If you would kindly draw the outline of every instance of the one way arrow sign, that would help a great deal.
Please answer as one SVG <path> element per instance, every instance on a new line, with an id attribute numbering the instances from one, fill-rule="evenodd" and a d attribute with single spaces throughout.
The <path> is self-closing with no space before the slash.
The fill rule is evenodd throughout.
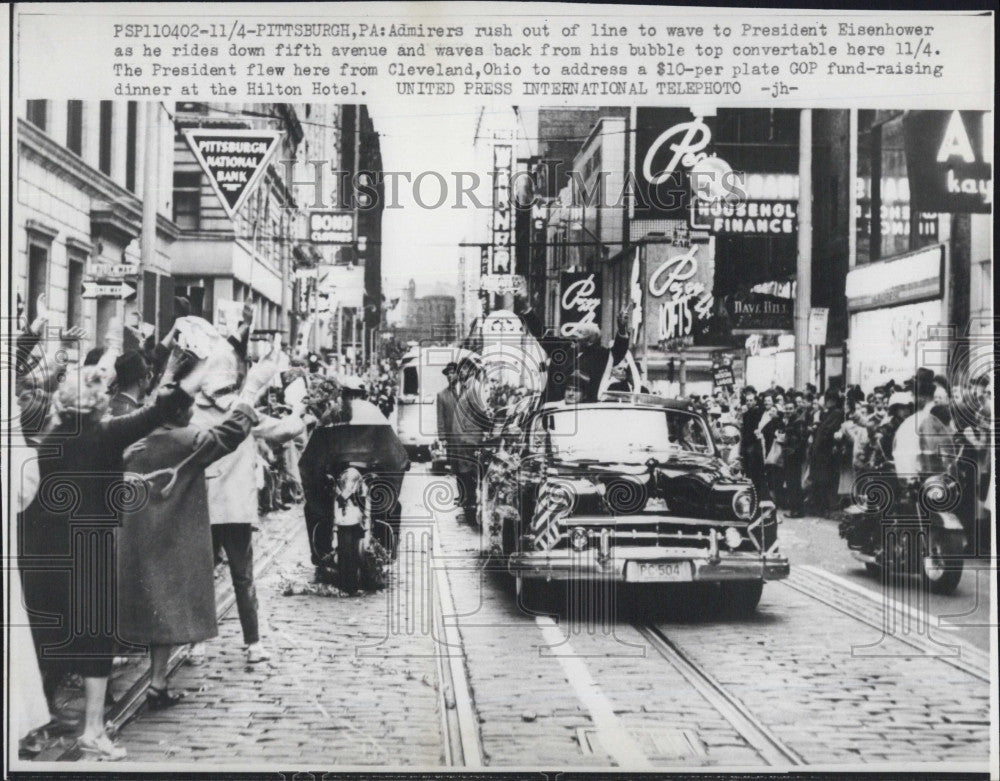
<path id="1" fill-rule="evenodd" d="M 136 294 L 136 287 L 124 282 L 112 284 L 100 284 L 85 282 L 83 285 L 82 297 L 87 299 L 104 298 L 108 298 L 127 299 Z"/>

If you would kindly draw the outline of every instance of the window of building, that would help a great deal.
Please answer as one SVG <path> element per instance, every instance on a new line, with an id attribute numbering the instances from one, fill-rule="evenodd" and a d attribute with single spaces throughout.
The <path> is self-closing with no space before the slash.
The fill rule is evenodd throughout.
<path id="1" fill-rule="evenodd" d="M 28 100 L 26 115 L 27 120 L 42 130 L 46 130 L 47 122 L 47 104 L 45 100 Z"/>
<path id="2" fill-rule="evenodd" d="M 126 153 L 126 160 L 125 183 L 128 190 L 136 193 L 137 141 L 138 102 L 130 100 L 127 105 Z"/>
<path id="3" fill-rule="evenodd" d="M 67 132 L 66 145 L 68 149 L 78 155 L 82 155 L 82 124 L 83 102 L 78 100 L 71 100 L 67 102 Z"/>
<path id="4" fill-rule="evenodd" d="M 186 172 L 178 171 L 174 173 L 173 186 L 173 220 L 182 230 L 196 230 L 200 229 L 201 195 L 201 171 Z"/>
<path id="5" fill-rule="evenodd" d="M 113 105 L 112 101 L 100 101 L 99 124 L 99 170 L 107 175 L 111 175 L 112 159 L 112 133 Z"/>
<path id="6" fill-rule="evenodd" d="M 30 324 L 37 315 L 37 308 L 36 303 L 39 296 L 46 292 L 50 249 L 50 243 L 29 239 L 28 256 L 27 303 L 26 301 L 27 320 Z"/>
<path id="7" fill-rule="evenodd" d="M 281 209 L 278 207 L 271 212 L 271 225 L 272 245 L 273 249 L 270 260 L 280 265 L 283 255 L 284 247 L 283 243 L 284 235 L 282 231 Z"/>
<path id="8" fill-rule="evenodd" d="M 67 284 L 66 321 L 69 327 L 82 326 L 82 291 L 84 272 L 84 260 L 79 257 L 71 257 L 68 262 L 68 280 Z"/>
<path id="9" fill-rule="evenodd" d="M 893 256 L 936 243 L 938 239 L 938 219 L 936 214 L 911 211 L 901 113 L 864 111 L 859 114 L 858 165 L 856 185 L 857 207 L 857 263 L 863 263 Z"/>

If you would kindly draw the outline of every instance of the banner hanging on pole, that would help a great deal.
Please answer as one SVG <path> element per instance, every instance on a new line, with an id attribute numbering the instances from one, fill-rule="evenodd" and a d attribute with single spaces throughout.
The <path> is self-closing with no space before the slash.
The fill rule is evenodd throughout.
<path id="1" fill-rule="evenodd" d="M 277 147 L 281 137 L 281 130 L 223 130 L 208 128 L 193 128 L 184 130 L 186 139 L 228 216 L 233 220 L 264 174 L 268 160 Z"/>

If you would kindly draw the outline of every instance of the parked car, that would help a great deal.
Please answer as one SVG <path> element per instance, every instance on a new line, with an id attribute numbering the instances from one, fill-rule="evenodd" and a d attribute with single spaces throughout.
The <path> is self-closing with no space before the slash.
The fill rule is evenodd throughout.
<path id="1" fill-rule="evenodd" d="M 486 552 L 502 558 L 515 581 L 520 600 L 529 608 L 541 598 L 548 582 L 586 579 L 641 584 L 718 582 L 721 586 L 724 608 L 733 615 L 747 615 L 757 608 L 764 582 L 788 577 L 789 561 L 778 549 L 776 510 L 772 502 L 758 500 L 751 481 L 733 472 L 720 454 L 706 421 L 683 402 L 645 395 L 611 393 L 595 404 L 550 403 L 527 410 L 524 402 L 507 417 L 495 446 L 486 451 L 480 503 L 480 520 Z"/>

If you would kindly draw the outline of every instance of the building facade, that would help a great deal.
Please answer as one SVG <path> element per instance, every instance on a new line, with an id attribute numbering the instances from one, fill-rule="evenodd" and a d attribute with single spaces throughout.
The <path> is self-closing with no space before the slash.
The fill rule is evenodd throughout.
<path id="1" fill-rule="evenodd" d="M 295 107 L 289 104 L 233 104 L 177 103 L 174 124 L 173 217 L 181 232 L 173 248 L 173 265 L 177 294 L 190 300 L 193 311 L 214 321 L 223 302 L 250 302 L 254 310 L 254 328 L 258 331 L 280 331 L 288 344 L 294 343 L 298 322 L 291 304 L 295 246 L 301 243 L 305 234 L 300 211 L 286 183 L 285 160 L 296 160 L 304 136 Z M 189 128 L 236 129 L 274 129 L 282 131 L 279 149 L 270 157 L 265 174 L 234 220 L 227 215 L 182 133 Z"/>
<path id="2" fill-rule="evenodd" d="M 946 376 L 955 375 L 954 366 L 969 359 L 969 349 L 991 351 L 993 309 L 992 305 L 991 202 L 985 197 L 950 196 L 944 183 L 956 170 L 973 169 L 989 183 L 992 156 L 988 112 L 906 111 L 859 111 L 857 123 L 856 236 L 846 276 L 845 298 L 847 311 L 846 372 L 848 382 L 861 384 L 863 388 L 911 374 L 919 364 Z"/>
<path id="3" fill-rule="evenodd" d="M 867 391 L 891 378 L 901 383 L 922 364 L 946 375 L 967 341 L 984 340 L 992 321 L 989 203 L 970 195 L 955 196 L 945 183 L 963 175 L 985 194 L 990 178 L 987 123 L 982 112 L 876 112 L 872 111 L 725 109 L 699 114 L 683 108 L 637 108 L 624 117 L 600 116 L 579 144 L 568 180 L 535 216 L 526 258 L 545 257 L 545 294 L 540 301 L 548 325 L 559 326 L 568 285 L 578 303 L 583 274 L 592 274 L 602 291 L 599 302 L 602 331 L 609 339 L 615 312 L 631 308 L 632 344 L 651 389 L 671 395 L 712 392 L 717 376 L 761 387 L 794 385 L 796 363 L 795 302 L 804 295 L 819 324 L 809 335 L 807 377 L 819 389 L 857 384 Z M 805 251 L 812 278 L 807 290 L 798 288 L 798 258 Z M 806 241 L 800 235 L 799 212 L 806 201 L 812 207 Z M 723 193 L 710 188 L 732 174 L 739 192 Z M 627 198 L 615 200 L 615 182 L 627 181 Z M 801 192 L 801 165 L 809 171 L 809 192 Z M 677 152 L 680 140 L 694 148 L 689 159 Z M 799 148 L 804 130 L 809 129 L 809 149 Z"/>
<path id="4" fill-rule="evenodd" d="M 415 341 L 425 343 L 448 343 L 459 338 L 461 329 L 456 319 L 456 297 L 449 295 L 432 294 L 419 297 L 416 294 L 416 283 L 412 278 L 403 290 L 393 312 L 393 332 L 396 339 L 402 342 Z"/>
<path id="5" fill-rule="evenodd" d="M 86 348 L 101 343 L 108 336 L 122 338 L 123 324 L 150 323 L 161 335 L 173 320 L 172 248 L 180 233 L 173 219 L 171 187 L 157 186 L 152 194 L 156 209 L 155 246 L 145 253 L 140 246 L 145 181 L 169 182 L 173 166 L 172 128 L 167 113 L 158 103 L 149 111 L 145 104 L 129 101 L 74 101 L 32 100 L 20 104 L 17 119 L 16 187 L 14 197 L 12 277 L 19 315 L 32 320 L 39 294 L 46 296 L 51 326 L 82 326 L 87 332 Z M 154 176 L 146 177 L 146 159 L 153 160 Z"/>

